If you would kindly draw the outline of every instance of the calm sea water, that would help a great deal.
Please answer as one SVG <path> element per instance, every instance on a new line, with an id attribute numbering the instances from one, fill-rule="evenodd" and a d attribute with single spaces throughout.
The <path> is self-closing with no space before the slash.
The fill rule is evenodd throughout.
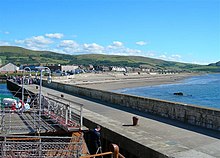
<path id="1" fill-rule="evenodd" d="M 192 77 L 184 80 L 182 82 L 173 84 L 169 84 L 153 86 L 142 87 L 134 88 L 122 89 L 114 91 L 115 92 L 134 95 L 147 97 L 152 98 L 156 98 L 164 100 L 172 101 L 203 106 L 215 108 L 220 108 L 220 74 L 207 74 L 205 75 Z M 185 95 L 182 96 L 177 96 L 172 94 L 176 92 L 181 92 Z"/>
<path id="2" fill-rule="evenodd" d="M 7 85 L 4 83 L 0 83 L 0 98 L 11 97 L 13 97 L 13 94 L 7 89 Z"/>

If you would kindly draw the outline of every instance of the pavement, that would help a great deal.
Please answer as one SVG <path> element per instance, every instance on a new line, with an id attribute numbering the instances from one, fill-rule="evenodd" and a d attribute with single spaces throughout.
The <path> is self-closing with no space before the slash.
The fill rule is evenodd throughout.
<path id="1" fill-rule="evenodd" d="M 182 123 L 177 121 L 171 120 L 148 114 L 138 111 L 124 107 L 119 107 L 115 105 L 104 103 L 94 100 L 79 97 L 63 93 L 58 91 L 43 87 L 42 90 L 43 95 L 47 95 L 49 93 L 60 96 L 62 93 L 65 98 L 84 105 L 83 113 L 83 117 L 84 117 L 97 123 L 106 128 L 108 128 L 121 135 L 129 138 L 136 142 L 170 157 L 183 158 L 220 158 L 220 132 L 206 129 Z M 38 90 L 35 89 L 36 85 L 25 85 L 25 88 L 33 92 L 38 93 Z M 138 117 L 138 126 L 128 126 L 132 124 L 132 117 L 134 116 Z"/>

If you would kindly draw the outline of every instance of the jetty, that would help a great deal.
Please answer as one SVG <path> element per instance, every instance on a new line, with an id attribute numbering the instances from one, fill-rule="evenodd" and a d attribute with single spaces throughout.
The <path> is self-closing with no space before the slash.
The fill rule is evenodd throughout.
<path id="1" fill-rule="evenodd" d="M 59 98 L 61 97 L 83 105 L 83 125 L 88 128 L 92 128 L 98 123 L 102 128 L 101 134 L 105 145 L 111 142 L 113 142 L 119 145 L 121 153 L 127 157 L 138 157 L 142 158 L 163 157 L 173 157 L 182 158 L 189 157 L 197 158 L 205 157 L 203 158 L 220 157 L 220 149 L 217 147 L 220 146 L 220 132 L 217 130 L 213 130 L 205 128 L 184 123 L 177 120 L 172 120 L 154 115 L 145 112 L 132 109 L 128 107 L 123 107 L 110 103 L 80 95 L 72 95 L 64 91 L 60 91 L 50 88 L 42 87 L 42 91 L 45 97 L 55 97 Z M 36 89 L 36 85 L 25 85 L 25 89 L 35 94 L 38 94 L 38 89 Z M 138 122 L 134 126 L 132 118 L 134 117 L 138 118 Z M 92 89 L 90 93 L 93 93 Z"/>
<path id="2" fill-rule="evenodd" d="M 114 158 L 124 158 L 119 152 L 119 147 L 115 144 L 110 144 L 110 150 L 107 152 L 103 152 L 92 155 L 90 154 L 83 132 L 87 129 L 83 129 L 82 120 L 82 115 L 83 105 L 64 98 L 53 95 L 46 94 L 47 96 L 40 95 L 37 93 L 35 94 L 29 90 L 28 95 L 32 100 L 30 104 L 31 109 L 25 109 L 25 104 L 23 104 L 21 99 L 18 103 L 14 103 L 10 104 L 1 102 L 0 119 L 0 157 L 24 158 L 39 157 L 39 158 L 48 157 L 83 158 L 89 158 L 91 157 L 108 155 Z M 19 95 L 21 89 L 17 83 L 10 82 L 20 89 L 15 93 Z M 18 105 L 20 102 L 22 106 L 19 108 L 12 108 L 14 104 Z"/>

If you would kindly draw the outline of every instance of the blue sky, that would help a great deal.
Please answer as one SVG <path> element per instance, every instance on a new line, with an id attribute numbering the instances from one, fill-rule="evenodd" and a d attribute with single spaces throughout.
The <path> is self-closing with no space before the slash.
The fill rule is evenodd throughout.
<path id="1" fill-rule="evenodd" d="M 168 60 L 192 63 L 206 64 L 219 61 L 220 59 L 220 0 L 0 0 L 0 45 L 13 45 L 36 50 L 48 50 L 68 54 L 77 54 L 94 53 L 124 55 L 135 55 L 161 59 Z"/>

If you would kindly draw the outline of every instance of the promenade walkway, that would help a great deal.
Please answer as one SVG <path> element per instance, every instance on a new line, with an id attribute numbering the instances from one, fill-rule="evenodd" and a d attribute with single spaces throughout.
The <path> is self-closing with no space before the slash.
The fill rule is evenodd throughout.
<path id="1" fill-rule="evenodd" d="M 84 105 L 83 113 L 83 117 L 99 124 L 103 127 L 111 130 L 121 135 L 152 149 L 170 157 L 185 158 L 213 158 L 215 157 L 220 158 L 220 133 L 216 131 L 212 131 L 204 129 L 174 121 L 169 120 L 151 115 L 133 110 L 125 108 L 126 107 L 120 108 L 115 105 L 109 105 L 94 100 L 90 100 L 74 96 L 50 89 L 43 87 L 42 91 L 45 96 L 48 92 L 49 93 L 60 96 L 62 93 L 65 98 L 80 103 Z M 132 117 L 136 115 L 139 119 L 138 126 L 129 126 L 132 122 Z M 38 91 L 35 87 L 37 85 L 25 85 L 25 88 L 33 92 L 38 93 Z M 120 145 L 124 142 L 114 142 Z M 143 158 L 148 156 L 142 155 Z"/>

